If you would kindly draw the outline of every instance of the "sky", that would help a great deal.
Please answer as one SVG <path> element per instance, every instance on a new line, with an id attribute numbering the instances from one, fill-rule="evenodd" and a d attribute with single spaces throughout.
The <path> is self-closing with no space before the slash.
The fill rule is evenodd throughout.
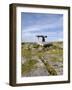
<path id="1" fill-rule="evenodd" d="M 58 41 L 62 41 L 63 39 L 63 14 L 55 14 L 41 13 L 33 13 L 21 12 L 21 41 L 24 42 L 37 42 L 38 40 L 39 39 L 35 36 L 40 35 L 46 35 L 47 36 L 46 41 L 47 42 Z"/>

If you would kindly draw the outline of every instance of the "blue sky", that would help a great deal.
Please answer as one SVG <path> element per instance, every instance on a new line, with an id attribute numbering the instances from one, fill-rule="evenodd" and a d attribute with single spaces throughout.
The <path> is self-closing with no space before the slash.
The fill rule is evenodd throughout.
<path id="1" fill-rule="evenodd" d="M 63 14 L 55 14 L 41 13 L 29 13 L 21 12 L 21 41 L 24 42 L 37 42 L 37 40 L 38 40 L 36 36 L 39 35 L 46 35 L 47 37 L 46 42 L 48 42 L 52 41 L 50 42 L 55 41 L 62 41 L 63 39 Z"/>

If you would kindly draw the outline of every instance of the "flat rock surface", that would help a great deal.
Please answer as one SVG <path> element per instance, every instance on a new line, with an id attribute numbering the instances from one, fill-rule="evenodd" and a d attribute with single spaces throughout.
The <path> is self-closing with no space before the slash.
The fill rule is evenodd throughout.
<path id="1" fill-rule="evenodd" d="M 34 67 L 30 67 L 30 65 L 28 68 L 26 67 L 27 70 L 29 67 L 30 71 L 29 69 L 28 72 L 25 73 L 24 71 L 22 74 L 23 77 L 40 76 L 47 76 L 51 75 L 49 71 L 49 67 L 50 69 L 52 66 L 53 70 L 55 70 L 57 73 L 57 75 L 62 75 L 63 73 L 63 56 L 62 49 L 63 51 L 62 46 L 63 48 L 62 43 L 60 44 L 61 43 L 57 43 L 57 47 L 55 43 L 55 47 L 54 45 L 50 47 L 49 45 L 49 47 L 45 46 L 47 47 L 38 46 L 34 44 L 34 46 L 31 42 L 31 44 L 28 44 L 28 42 L 26 47 L 26 43 L 24 44 L 23 44 L 22 48 L 23 52 L 22 50 L 22 56 L 21 61 L 22 65 L 27 65 L 25 64 L 29 59 L 37 61 L 33 66 Z M 31 57 L 29 57 L 28 59 L 27 54 L 31 55 Z M 39 58 L 41 57 L 42 58 L 43 56 L 43 61 Z M 47 65 L 49 65 L 48 70 L 47 69 Z"/>

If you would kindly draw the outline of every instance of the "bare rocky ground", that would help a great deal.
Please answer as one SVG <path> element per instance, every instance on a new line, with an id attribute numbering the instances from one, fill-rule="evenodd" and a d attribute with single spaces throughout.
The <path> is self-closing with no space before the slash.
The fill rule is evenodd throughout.
<path id="1" fill-rule="evenodd" d="M 61 42 L 56 42 L 54 43 L 55 42 L 51 43 L 49 46 L 49 44 L 45 46 L 41 46 L 36 44 L 37 43 L 23 43 L 22 46 L 22 66 L 21 70 L 22 68 L 21 72 L 22 71 L 21 73 L 23 77 L 39 76 L 43 76 L 58 75 L 62 75 L 63 73 L 63 43 Z"/>

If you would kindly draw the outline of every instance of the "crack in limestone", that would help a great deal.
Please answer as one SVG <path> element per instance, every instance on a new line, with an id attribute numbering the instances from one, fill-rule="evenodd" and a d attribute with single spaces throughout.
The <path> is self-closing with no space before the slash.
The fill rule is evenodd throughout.
<path id="1" fill-rule="evenodd" d="M 57 75 L 57 73 L 55 69 L 54 70 L 53 66 L 50 65 L 48 61 L 46 63 L 43 57 L 39 57 L 43 63 L 45 65 L 46 69 L 50 75 Z"/>

